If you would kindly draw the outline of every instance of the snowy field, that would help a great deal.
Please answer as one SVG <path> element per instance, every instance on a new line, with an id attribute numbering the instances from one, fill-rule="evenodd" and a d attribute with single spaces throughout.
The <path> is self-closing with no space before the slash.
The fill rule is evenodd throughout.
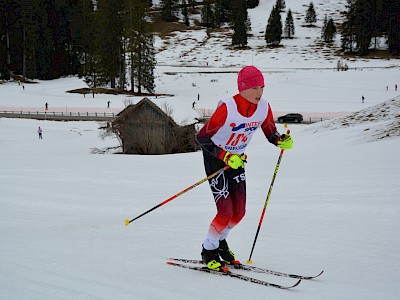
<path id="1" fill-rule="evenodd" d="M 218 99 L 236 93 L 236 73 L 242 66 L 253 63 L 263 71 L 266 82 L 265 95 L 277 116 L 281 112 L 299 112 L 311 114 L 343 113 L 349 116 L 311 125 L 289 125 L 295 143 L 293 149 L 285 151 L 253 256 L 254 265 L 275 270 L 310 275 L 326 271 L 318 280 L 303 281 L 293 290 L 285 291 L 228 278 L 175 268 L 165 263 L 168 257 L 200 258 L 201 245 L 215 212 L 212 196 L 206 182 L 126 227 L 123 219 L 131 219 L 205 177 L 201 152 L 158 156 L 92 154 L 92 149 L 118 145 L 117 139 L 99 139 L 99 122 L 57 122 L 0 118 L 0 299 L 11 300 L 16 299 L 196 299 L 271 299 L 278 300 L 397 299 L 400 293 L 398 282 L 400 274 L 400 216 L 399 191 L 400 171 L 399 148 L 400 91 L 394 91 L 394 84 L 400 84 L 400 60 L 348 60 L 349 72 L 335 72 L 337 58 L 330 59 L 309 49 L 321 32 L 310 32 L 295 18 L 297 41 L 282 41 L 293 44 L 272 52 L 236 52 L 219 47 L 211 38 L 204 47 L 188 52 L 183 42 L 157 54 L 156 92 L 175 95 L 150 98 L 156 103 L 172 105 L 177 122 L 189 122 L 198 115 L 191 107 L 196 99 L 196 108 L 215 109 Z M 45 102 L 49 102 L 49 110 L 120 111 L 128 100 L 135 103 L 142 98 L 97 94 L 94 98 L 65 92 L 86 86 L 78 77 L 26 84 L 24 89 L 15 82 L 0 84 L 0 111 L 9 108 L 43 110 Z M 230 233 L 229 244 L 242 263 L 248 259 L 260 216 L 280 150 L 266 142 L 259 131 L 249 147 L 246 167 L 248 196 L 247 213 L 242 222 Z M 261 0 L 259 7 L 250 12 L 254 34 L 264 29 L 273 1 Z M 249 273 L 249 275 L 275 283 L 293 284 L 295 279 Z M 299 13 L 305 11 L 308 1 L 286 1 L 286 6 Z M 333 11 L 336 1 L 316 0 L 316 10 Z M 201 41 L 205 32 L 185 32 L 194 39 Z M 39 140 L 36 131 L 39 126 L 43 128 L 43 139 Z M 250 40 L 251 47 L 261 47 L 259 41 Z M 283 126 L 277 123 L 278 131 L 284 132 Z M 209 66 L 203 63 L 209 57 Z"/>

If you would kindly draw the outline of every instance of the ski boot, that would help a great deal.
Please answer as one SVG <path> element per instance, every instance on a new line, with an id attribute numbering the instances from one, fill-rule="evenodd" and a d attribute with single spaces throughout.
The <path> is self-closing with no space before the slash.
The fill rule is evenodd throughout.
<path id="1" fill-rule="evenodd" d="M 220 260 L 218 252 L 218 249 L 211 250 L 207 250 L 203 246 L 201 254 L 203 263 L 206 264 L 207 268 L 214 271 L 226 272 L 230 270 L 220 261 Z"/>
<path id="2" fill-rule="evenodd" d="M 234 253 L 230 250 L 226 241 L 227 240 L 221 240 L 219 243 L 218 253 L 219 255 L 226 264 L 233 265 L 239 265 L 241 264 L 240 261 L 236 260 L 235 257 Z"/>

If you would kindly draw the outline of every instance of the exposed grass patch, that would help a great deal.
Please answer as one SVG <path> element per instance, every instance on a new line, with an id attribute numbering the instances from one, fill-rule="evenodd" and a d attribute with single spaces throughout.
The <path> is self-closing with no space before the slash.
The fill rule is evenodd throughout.
<path id="1" fill-rule="evenodd" d="M 192 26 L 188 27 L 184 24 L 180 22 L 167 22 L 162 20 L 160 15 L 158 14 L 160 13 L 153 13 L 152 15 L 153 23 L 152 27 L 154 32 L 162 39 L 175 35 L 174 32 L 184 32 L 190 30 L 190 31 L 197 30 L 204 30 L 204 27 L 202 27 L 197 23 L 199 22 L 195 22 L 195 26 Z"/>

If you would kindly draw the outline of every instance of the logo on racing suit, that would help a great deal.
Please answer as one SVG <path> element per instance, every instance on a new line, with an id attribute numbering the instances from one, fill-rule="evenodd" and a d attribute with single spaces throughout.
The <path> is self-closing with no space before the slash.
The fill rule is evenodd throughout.
<path id="1" fill-rule="evenodd" d="M 238 125 L 234 123 L 229 124 L 232 128 L 232 133 L 225 145 L 224 148 L 227 151 L 239 151 L 246 148 L 247 144 L 248 136 L 259 127 L 261 122 L 251 122 L 247 123 L 242 123 Z"/>
<path id="2" fill-rule="evenodd" d="M 251 122 L 247 123 L 242 123 L 236 126 L 236 124 L 235 123 L 231 123 L 230 125 L 232 128 L 232 130 L 233 132 L 238 131 L 244 128 L 245 128 L 245 132 L 252 131 L 256 130 L 259 126 L 261 122 Z"/>

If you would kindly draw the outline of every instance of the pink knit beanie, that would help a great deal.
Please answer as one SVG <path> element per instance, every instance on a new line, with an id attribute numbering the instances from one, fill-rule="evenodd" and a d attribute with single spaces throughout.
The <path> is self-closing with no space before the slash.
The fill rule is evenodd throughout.
<path id="1" fill-rule="evenodd" d="M 258 86 L 264 86 L 264 78 L 260 70 L 253 66 L 246 66 L 239 72 L 237 81 L 238 85 L 238 88 L 239 92 Z"/>

